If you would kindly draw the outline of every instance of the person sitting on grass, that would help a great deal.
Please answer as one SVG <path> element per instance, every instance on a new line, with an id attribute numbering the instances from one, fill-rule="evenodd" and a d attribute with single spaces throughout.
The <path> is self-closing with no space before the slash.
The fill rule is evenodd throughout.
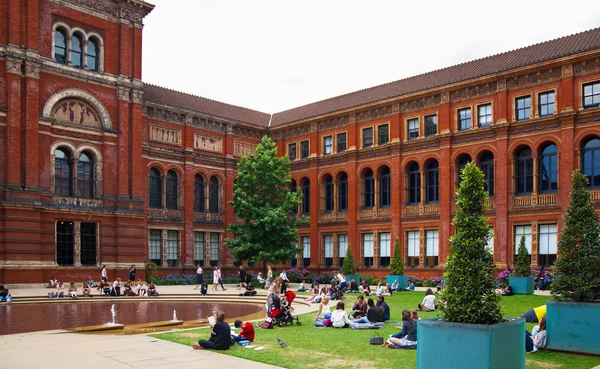
<path id="1" fill-rule="evenodd" d="M 204 280 L 203 281 L 200 288 L 200 292 L 202 296 L 206 296 L 207 295 L 208 287 L 207 282 L 208 281 Z"/>
<path id="2" fill-rule="evenodd" d="M 435 303 L 436 299 L 434 294 L 430 287 L 426 290 L 426 294 L 421 304 L 418 304 L 418 310 L 425 312 L 435 311 L 436 307 Z"/>
<path id="3" fill-rule="evenodd" d="M 351 279 L 348 290 L 348 292 L 353 292 L 351 293 L 359 292 L 359 288 L 357 282 L 353 279 Z"/>
<path id="4" fill-rule="evenodd" d="M 303 292 L 307 291 L 307 286 L 306 288 L 305 282 L 306 281 L 302 280 L 299 286 L 297 291 L 299 292 Z"/>
<path id="5" fill-rule="evenodd" d="M 352 314 L 353 318 L 360 318 L 367 315 L 367 308 L 368 306 L 365 300 L 363 295 L 359 295 L 355 303 L 352 308 L 353 312 Z"/>
<path id="6" fill-rule="evenodd" d="M 243 322 L 240 320 L 235 320 L 234 327 L 237 329 L 241 328 L 240 332 L 236 335 L 237 334 L 232 333 L 233 340 L 237 342 L 245 340 L 252 342 L 254 341 L 255 332 L 254 327 L 251 322 Z"/>
<path id="7" fill-rule="evenodd" d="M 351 323 L 349 319 L 348 320 L 348 315 L 345 311 L 345 306 L 343 301 L 339 301 L 336 306 L 336 310 L 331 313 L 331 320 L 333 328 L 345 328 L 349 327 Z"/>
<path id="8" fill-rule="evenodd" d="M 342 295 L 340 289 L 337 285 L 336 281 L 332 281 L 328 293 L 330 300 L 342 299 L 343 296 Z"/>
<path id="9" fill-rule="evenodd" d="M 417 321 L 413 320 L 410 311 L 406 310 L 402 310 L 402 322 L 401 331 L 389 338 L 382 346 L 392 348 L 416 348 L 417 342 Z"/>
<path id="10" fill-rule="evenodd" d="M 391 288 L 390 288 L 392 292 L 394 292 L 398 290 L 398 280 L 394 280 L 393 284 L 392 282 Z"/>
<path id="11" fill-rule="evenodd" d="M 229 324 L 224 321 L 226 315 L 221 311 L 217 311 L 215 315 L 216 322 L 214 326 L 212 326 L 211 335 L 208 340 L 199 340 L 197 345 L 191 345 L 196 350 L 206 349 L 221 350 L 227 350 L 232 345 L 231 330 Z"/>
<path id="12" fill-rule="evenodd" d="M 545 316 L 540 319 L 539 325 L 537 325 L 533 328 L 531 333 L 533 341 L 533 352 L 546 348 L 546 318 Z"/>
<path id="13" fill-rule="evenodd" d="M 360 293 L 362 293 L 366 295 L 370 295 L 371 293 L 370 287 L 367 281 L 368 280 L 362 280 L 360 287 L 359 285 L 359 289 Z"/>
<path id="14" fill-rule="evenodd" d="M 380 302 L 379 305 L 383 308 L 383 312 L 382 316 L 384 321 L 386 321 L 390 319 L 390 316 L 391 314 L 389 305 L 386 302 L 385 304 L 385 300 L 384 296 L 377 297 Z"/>
<path id="15" fill-rule="evenodd" d="M 442 278 L 439 283 L 438 283 L 436 287 L 437 287 L 437 292 L 440 293 L 441 293 L 442 289 L 444 288 L 445 282 L 443 278 Z"/>
<path id="16" fill-rule="evenodd" d="M 507 284 L 506 282 L 505 287 L 502 291 L 502 296 L 511 296 L 513 295 L 513 291 L 512 287 L 508 282 Z"/>
<path id="17" fill-rule="evenodd" d="M 316 321 L 320 318 L 321 314 L 324 314 L 323 310 L 324 308 L 327 310 L 326 313 L 329 313 L 329 308 L 328 306 L 329 302 L 329 298 L 326 294 L 322 299 L 321 304 L 320 302 L 319 307 L 317 313 L 317 314 L 314 319 Z"/>
<path id="18" fill-rule="evenodd" d="M 412 281 L 408 281 L 407 283 L 407 287 L 403 290 L 413 292 L 415 291 L 415 286 L 413 282 Z"/>
<path id="19" fill-rule="evenodd" d="M 542 318 L 546 316 L 546 305 L 543 305 L 536 308 L 530 310 L 524 313 L 524 314 L 520 317 L 525 318 L 526 322 L 531 323 L 538 323 Z"/>
<path id="20" fill-rule="evenodd" d="M 368 323 L 383 322 L 382 310 L 379 306 L 375 306 L 375 304 L 372 298 L 369 298 L 367 301 L 368 308 L 366 317 L 362 317 L 354 320 L 354 323 Z"/>

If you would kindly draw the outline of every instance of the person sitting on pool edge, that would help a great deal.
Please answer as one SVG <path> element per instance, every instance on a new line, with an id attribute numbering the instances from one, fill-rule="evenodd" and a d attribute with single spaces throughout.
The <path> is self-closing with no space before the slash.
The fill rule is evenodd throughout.
<path id="1" fill-rule="evenodd" d="M 212 326 L 211 335 L 208 340 L 199 340 L 197 345 L 191 345 L 196 350 L 206 349 L 221 350 L 227 350 L 233 343 L 231 336 L 231 330 L 229 324 L 224 321 L 226 315 L 221 311 L 217 311 L 215 314 L 216 322 L 214 326 Z"/>
<path id="2" fill-rule="evenodd" d="M 247 341 L 254 342 L 255 331 L 252 323 L 248 322 L 243 322 L 240 320 L 236 320 L 234 323 L 234 327 L 237 329 L 241 328 L 241 329 L 238 335 L 232 333 L 232 339 L 237 342 L 244 340 L 249 340 Z"/>

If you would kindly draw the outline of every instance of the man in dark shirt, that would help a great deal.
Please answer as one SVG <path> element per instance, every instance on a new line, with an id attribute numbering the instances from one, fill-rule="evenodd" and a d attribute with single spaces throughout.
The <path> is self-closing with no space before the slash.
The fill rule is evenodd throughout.
<path id="1" fill-rule="evenodd" d="M 212 328 L 210 340 L 199 340 L 197 345 L 192 345 L 193 348 L 197 350 L 203 349 L 226 350 L 232 345 L 231 332 L 230 327 L 228 323 L 224 322 L 225 315 L 223 311 L 219 311 L 215 313 L 217 322 Z"/>

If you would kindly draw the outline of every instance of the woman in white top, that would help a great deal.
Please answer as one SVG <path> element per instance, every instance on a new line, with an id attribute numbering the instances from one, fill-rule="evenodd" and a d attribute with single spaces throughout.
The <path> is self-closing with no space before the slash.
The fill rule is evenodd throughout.
<path id="1" fill-rule="evenodd" d="M 218 285 L 219 281 L 219 272 L 218 267 L 215 266 L 213 272 L 213 285 L 212 289 L 215 290 L 217 290 Z"/>
<path id="2" fill-rule="evenodd" d="M 286 274 L 285 269 L 283 269 L 280 275 L 281 279 L 282 279 L 281 290 L 280 294 L 285 294 L 285 293 L 287 290 L 287 284 L 289 281 Z"/>
<path id="3" fill-rule="evenodd" d="M 267 266 L 267 277 L 265 285 L 265 288 L 269 288 L 270 285 L 273 281 L 273 273 L 271 267 L 272 266 Z"/>
<path id="4" fill-rule="evenodd" d="M 329 302 L 329 298 L 326 294 L 322 299 L 318 309 L 317 315 L 316 315 L 314 320 L 316 321 L 320 317 L 323 312 L 323 308 L 326 308 L 327 311 L 325 312 L 329 312 L 329 308 L 327 307 Z"/>
<path id="5" fill-rule="evenodd" d="M 539 325 L 535 326 L 532 330 L 532 337 L 534 345 L 533 352 L 537 351 L 546 347 L 546 318 L 545 316 L 540 320 Z"/>
<path id="6" fill-rule="evenodd" d="M 422 303 L 418 305 L 418 310 L 426 312 L 431 311 L 435 311 L 436 308 L 435 303 L 436 301 L 435 296 L 433 292 L 429 287 L 426 292 L 426 296 L 424 298 Z"/>
<path id="7" fill-rule="evenodd" d="M 203 274 L 202 276 L 203 270 L 200 265 L 201 264 L 197 264 L 196 282 L 196 286 L 193 290 L 197 290 L 202 283 L 203 279 Z"/>
<path id="8" fill-rule="evenodd" d="M 345 311 L 345 304 L 340 300 L 337 304 L 335 311 L 331 313 L 331 320 L 333 328 L 345 328 L 349 327 L 351 323 L 349 319 L 348 320 L 348 315 Z"/>
<path id="9" fill-rule="evenodd" d="M 102 281 L 107 282 L 107 274 L 106 265 L 103 265 L 101 272 L 101 277 Z"/>

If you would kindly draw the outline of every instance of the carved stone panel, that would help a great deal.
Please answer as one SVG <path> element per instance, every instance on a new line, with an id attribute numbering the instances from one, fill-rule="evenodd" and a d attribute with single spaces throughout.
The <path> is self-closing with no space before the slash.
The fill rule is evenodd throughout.
<path id="1" fill-rule="evenodd" d="M 200 150 L 222 153 L 222 139 L 219 137 L 207 136 L 196 133 L 194 139 L 194 148 Z"/>
<path id="2" fill-rule="evenodd" d="M 241 157 L 245 155 L 252 154 L 256 151 L 256 145 L 241 142 L 237 141 L 234 141 L 234 156 L 236 156 Z"/>
<path id="3" fill-rule="evenodd" d="M 68 123 L 85 125 L 100 128 L 101 126 L 101 121 L 98 113 L 92 106 L 83 100 L 75 99 L 65 99 L 58 103 L 54 108 L 52 116 L 57 122 L 61 122 Z"/>
<path id="4" fill-rule="evenodd" d="M 156 125 L 150 125 L 150 140 L 153 141 L 167 144 L 177 146 L 181 146 L 181 130 L 172 129 Z"/>

